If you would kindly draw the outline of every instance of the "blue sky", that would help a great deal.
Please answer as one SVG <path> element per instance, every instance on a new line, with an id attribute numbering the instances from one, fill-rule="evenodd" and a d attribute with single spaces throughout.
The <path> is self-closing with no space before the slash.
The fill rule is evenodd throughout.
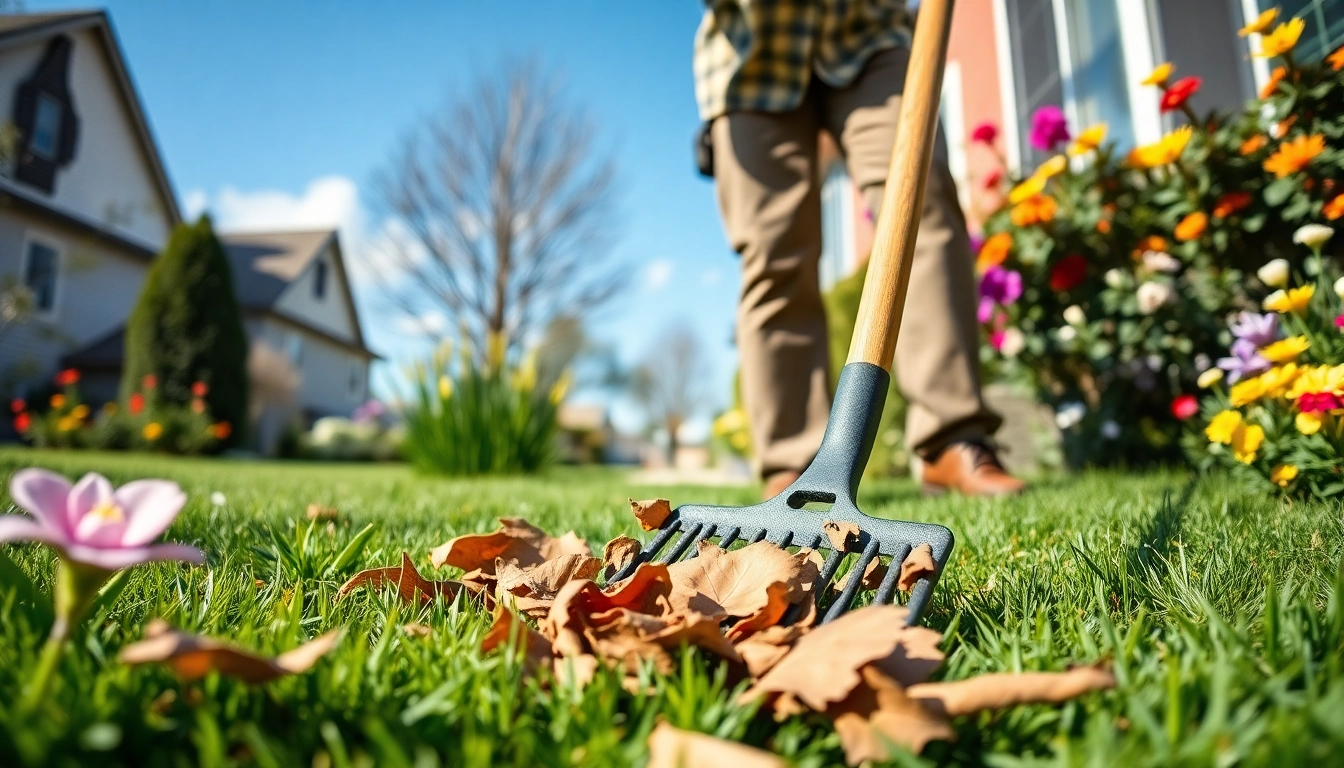
<path id="1" fill-rule="evenodd" d="M 693 33 L 703 7 L 699 0 L 520 2 L 399 0 L 395 3 L 309 3 L 292 0 L 110 0 L 108 9 L 176 189 L 189 211 L 209 207 L 222 227 L 337 224 L 355 244 L 377 228 L 368 191 L 374 173 L 418 120 L 467 88 L 474 76 L 512 58 L 534 56 L 562 77 L 571 98 L 586 108 L 616 158 L 625 195 L 614 255 L 631 266 L 631 289 L 593 323 L 592 333 L 615 344 L 627 363 L 641 356 L 660 332 L 678 321 L 691 322 L 709 351 L 720 405 L 726 403 L 735 361 L 731 341 L 738 263 L 723 239 L 711 184 L 694 174 L 690 141 L 697 125 L 690 60 Z M 365 313 L 364 324 L 373 344 L 397 364 L 413 353 L 393 319 Z M 87 7 L 73 2 L 28 0 L 28 11 Z M 614 409 L 623 427 L 636 425 L 628 407 Z"/>

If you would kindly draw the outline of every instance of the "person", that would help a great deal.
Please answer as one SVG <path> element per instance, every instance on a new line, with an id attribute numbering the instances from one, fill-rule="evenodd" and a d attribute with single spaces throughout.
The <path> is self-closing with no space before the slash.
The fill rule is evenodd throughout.
<path id="1" fill-rule="evenodd" d="M 818 273 L 822 242 L 818 141 L 821 130 L 832 135 L 870 211 L 880 211 L 909 54 L 911 19 L 903 0 L 709 0 L 694 45 L 695 94 L 705 131 L 702 166 L 711 165 L 724 230 L 742 263 L 737 325 L 742 398 L 768 499 L 786 488 L 813 459 L 826 426 L 831 396 L 827 329 Z M 906 434 L 928 493 L 953 490 L 972 495 L 997 495 L 1020 491 L 1024 484 L 1004 471 L 990 439 L 1002 419 L 985 404 L 980 388 L 973 262 L 965 222 L 948 165 L 945 139 L 939 136 L 928 181 L 895 361 L 896 380 L 909 405 Z"/>

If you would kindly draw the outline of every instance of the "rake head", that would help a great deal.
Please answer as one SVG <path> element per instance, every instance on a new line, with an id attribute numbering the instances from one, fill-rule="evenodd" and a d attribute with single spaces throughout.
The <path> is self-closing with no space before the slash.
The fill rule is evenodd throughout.
<path id="1" fill-rule="evenodd" d="M 823 553 L 825 558 L 816 590 L 822 624 L 837 618 L 854 603 L 862 578 L 858 578 L 875 558 L 890 558 L 887 571 L 873 598 L 874 603 L 894 602 L 900 566 L 913 548 L 927 542 L 931 547 L 936 568 L 932 574 L 920 578 L 911 591 L 908 603 L 910 624 L 919 621 L 954 546 L 954 535 L 946 527 L 934 524 L 876 518 L 861 512 L 854 498 L 875 437 L 890 377 L 882 367 L 866 363 L 850 363 L 843 368 L 825 435 L 814 461 L 796 481 L 776 497 L 759 504 L 743 507 L 682 505 L 667 518 L 656 537 L 612 581 L 623 580 L 644 562 L 672 563 L 697 553 L 696 542 L 711 540 L 726 549 L 738 540 L 750 543 L 767 540 L 781 547 L 807 547 Z M 847 551 L 835 549 L 822 527 L 828 521 L 857 523 L 860 532 Z M 844 558 L 852 552 L 858 556 L 851 570 L 854 574 L 837 596 L 830 587 Z M 804 508 L 809 503 L 832 505 L 824 511 Z"/>

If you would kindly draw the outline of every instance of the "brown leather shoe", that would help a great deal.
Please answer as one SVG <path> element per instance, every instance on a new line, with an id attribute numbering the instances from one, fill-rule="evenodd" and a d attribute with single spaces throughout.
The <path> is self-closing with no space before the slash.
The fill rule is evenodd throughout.
<path id="1" fill-rule="evenodd" d="M 800 472 L 789 470 L 772 472 L 766 479 L 762 497 L 764 500 L 768 500 L 780 494 L 790 485 L 800 477 Z"/>
<path id="2" fill-rule="evenodd" d="M 923 490 L 926 495 L 941 495 L 950 489 L 970 496 L 992 496 L 1018 494 L 1026 487 L 1024 482 L 1008 474 L 1003 468 L 994 450 L 987 445 L 973 442 L 953 443 L 936 456 L 924 462 L 922 474 Z"/>

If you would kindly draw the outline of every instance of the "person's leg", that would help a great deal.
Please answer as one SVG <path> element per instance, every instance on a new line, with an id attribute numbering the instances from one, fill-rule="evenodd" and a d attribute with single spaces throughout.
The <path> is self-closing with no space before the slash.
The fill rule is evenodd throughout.
<path id="1" fill-rule="evenodd" d="M 813 458 L 824 432 L 830 401 L 826 321 L 818 281 L 821 234 L 820 196 L 816 176 L 818 120 L 809 103 L 790 113 L 733 113 L 716 119 L 712 128 L 717 196 L 728 241 L 741 258 L 742 276 L 736 334 L 739 351 L 742 398 L 749 422 L 762 476 L 805 469 Z"/>
<path id="2" fill-rule="evenodd" d="M 964 218 L 947 162 L 946 143 L 939 133 L 926 190 L 907 297 L 896 352 L 895 374 L 908 403 L 907 442 L 917 455 L 927 459 L 953 443 L 984 441 L 997 429 L 1002 419 L 985 405 L 980 391 L 974 267 Z M 874 216 L 879 212 L 890 161 L 909 52 L 902 48 L 876 53 L 853 84 L 843 89 L 827 89 L 823 94 L 823 119 L 827 129 L 838 138 L 852 176 Z"/>

